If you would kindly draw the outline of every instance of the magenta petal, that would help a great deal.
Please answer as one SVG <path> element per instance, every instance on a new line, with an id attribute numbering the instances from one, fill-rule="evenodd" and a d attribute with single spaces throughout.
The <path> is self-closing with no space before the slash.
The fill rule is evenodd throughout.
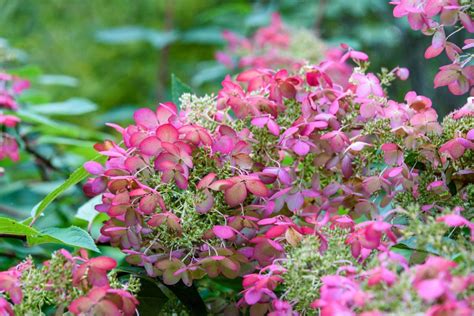
<path id="1" fill-rule="evenodd" d="M 445 47 L 435 47 L 431 45 L 426 50 L 424 54 L 424 57 L 427 59 L 433 58 L 439 55 L 443 52 L 444 48 Z"/>
<path id="2" fill-rule="evenodd" d="M 387 173 L 388 177 L 392 178 L 396 177 L 402 173 L 403 169 L 402 167 L 395 167 L 397 168 L 392 168 L 387 170 Z"/>
<path id="3" fill-rule="evenodd" d="M 97 315 L 117 316 L 121 316 L 122 314 L 120 310 L 112 301 L 106 300 L 102 300 L 100 303 L 94 306 L 94 314 Z"/>
<path id="4" fill-rule="evenodd" d="M 252 119 L 251 122 L 252 125 L 262 128 L 266 125 L 269 120 L 269 117 L 267 116 L 263 116 L 261 117 L 257 117 Z"/>
<path id="5" fill-rule="evenodd" d="M 214 226 L 212 230 L 216 236 L 222 239 L 229 239 L 234 237 L 235 235 L 233 229 L 228 226 L 227 226 L 218 225 Z"/>
<path id="6" fill-rule="evenodd" d="M 156 114 L 151 110 L 147 108 L 143 108 L 138 110 L 134 113 L 134 119 L 137 124 L 138 125 L 142 127 L 150 130 L 154 129 L 158 126 L 158 122 L 156 116 Z"/>
<path id="7" fill-rule="evenodd" d="M 448 85 L 458 79 L 460 75 L 460 73 L 457 69 L 453 69 L 447 68 L 449 69 L 444 69 L 439 72 L 435 75 L 434 82 L 434 86 L 435 88 Z"/>
<path id="8" fill-rule="evenodd" d="M 244 297 L 247 304 L 252 305 L 256 304 L 261 298 L 262 296 L 262 292 L 255 289 L 250 289 L 245 293 Z"/>
<path id="9" fill-rule="evenodd" d="M 278 124 L 274 121 L 270 119 L 267 124 L 267 126 L 269 130 L 273 135 L 278 136 L 280 132 L 280 128 Z"/>
<path id="10" fill-rule="evenodd" d="M 104 170 L 103 166 L 99 163 L 94 161 L 89 161 L 84 164 L 84 166 L 85 170 L 91 174 L 94 175 L 101 175 L 104 171 Z"/>
<path id="11" fill-rule="evenodd" d="M 309 153 L 310 147 L 306 142 L 305 142 L 298 140 L 294 146 L 293 147 L 294 152 L 300 156 L 304 156 Z"/>
<path id="12" fill-rule="evenodd" d="M 470 222 L 463 217 L 459 215 L 453 214 L 447 214 L 449 215 L 445 215 L 437 219 L 438 222 L 443 222 L 447 225 L 451 227 L 456 227 L 463 226 L 470 223 Z"/>
<path id="13" fill-rule="evenodd" d="M 418 283 L 416 286 L 417 291 L 419 296 L 428 301 L 434 300 L 435 299 L 439 297 L 444 293 L 444 289 L 443 282 L 437 279 L 431 279 L 427 280 L 424 280 Z"/>
<path id="14" fill-rule="evenodd" d="M 290 195 L 286 200 L 288 207 L 291 211 L 295 212 L 299 210 L 300 210 L 304 203 L 304 198 L 302 193 L 301 192 L 297 192 L 297 193 Z"/>
<path id="15" fill-rule="evenodd" d="M 233 141 L 231 137 L 227 136 L 223 136 L 217 140 L 213 145 L 212 147 L 213 151 L 215 151 L 220 152 L 224 154 L 228 154 L 232 151 L 233 147 Z"/>

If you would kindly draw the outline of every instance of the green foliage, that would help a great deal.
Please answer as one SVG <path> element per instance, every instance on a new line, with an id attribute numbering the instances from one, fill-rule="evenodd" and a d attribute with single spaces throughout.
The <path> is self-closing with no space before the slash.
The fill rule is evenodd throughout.
<path id="1" fill-rule="evenodd" d="M 187 85 L 180 80 L 175 74 L 171 74 L 171 86 L 172 102 L 176 104 L 179 108 L 181 106 L 180 102 L 180 98 L 183 94 L 188 93 L 192 93 L 192 88 Z"/>
<path id="2" fill-rule="evenodd" d="M 48 206 L 50 204 L 61 194 L 69 188 L 83 180 L 88 176 L 88 172 L 81 166 L 72 173 L 67 180 L 56 188 L 43 199 L 32 211 L 32 217 L 35 222 L 37 218 L 42 215 L 42 214 Z M 95 159 L 98 161 L 103 159 L 103 157 Z"/>
<path id="3" fill-rule="evenodd" d="M 21 236 L 25 237 L 29 245 L 31 246 L 48 243 L 53 243 L 87 249 L 99 252 L 99 250 L 90 236 L 87 232 L 77 227 L 59 228 L 52 227 L 40 230 L 8 218 L 0 217 L 0 234 L 7 236 Z"/>

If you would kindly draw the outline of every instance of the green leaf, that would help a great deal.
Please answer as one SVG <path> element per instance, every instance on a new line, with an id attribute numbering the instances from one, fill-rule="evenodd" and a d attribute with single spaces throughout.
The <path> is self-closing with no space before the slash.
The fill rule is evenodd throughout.
<path id="1" fill-rule="evenodd" d="M 37 66 L 33 65 L 27 65 L 14 69 L 10 69 L 8 72 L 13 75 L 15 75 L 21 78 L 26 79 L 33 79 L 39 77 L 42 73 L 41 69 Z"/>
<path id="2" fill-rule="evenodd" d="M 39 232 L 34 228 L 20 223 L 13 219 L 2 217 L 0 217 L 0 234 L 12 235 L 17 236 L 33 236 L 39 234 Z"/>
<path id="3" fill-rule="evenodd" d="M 192 78 L 192 84 L 196 86 L 199 86 L 205 83 L 210 82 L 217 80 L 223 80 L 225 76 L 229 71 L 229 70 L 226 66 L 219 64 L 215 64 L 213 65 L 206 66 L 201 69 L 202 70 L 197 71 L 193 77 Z"/>
<path id="4" fill-rule="evenodd" d="M 101 195 L 98 195 L 88 201 L 80 207 L 79 208 L 77 213 L 76 214 L 76 218 L 82 219 L 86 221 L 90 224 L 99 213 L 99 212 L 94 209 L 96 205 L 101 203 L 101 199 L 102 199 Z"/>
<path id="5" fill-rule="evenodd" d="M 73 172 L 67 180 L 57 187 L 52 191 L 41 201 L 35 207 L 32 211 L 32 218 L 37 219 L 52 202 L 65 191 L 72 186 L 78 183 L 84 179 L 89 175 L 87 171 L 81 166 Z M 100 156 L 93 160 L 103 162 L 106 157 Z"/>
<path id="6" fill-rule="evenodd" d="M 127 44 L 144 41 L 150 44 L 155 48 L 160 49 L 168 45 L 177 40 L 178 36 L 176 32 L 172 31 L 165 32 L 138 26 L 123 26 L 121 27 L 111 28 L 98 31 L 96 34 L 96 40 L 103 43 L 110 44 Z"/>
<path id="7" fill-rule="evenodd" d="M 138 292 L 137 297 L 139 301 L 138 309 L 139 315 L 160 315 L 160 312 L 165 306 L 169 299 L 163 292 L 156 282 L 153 282 L 147 279 L 140 279 L 141 283 L 139 294 Z"/>
<path id="8" fill-rule="evenodd" d="M 172 102 L 178 106 L 179 109 L 179 105 L 180 107 L 179 100 L 180 96 L 185 93 L 192 93 L 192 88 L 187 85 L 180 80 L 176 75 L 172 74 L 171 79 L 171 86 Z"/>
<path id="9" fill-rule="evenodd" d="M 59 137 L 46 135 L 42 135 L 38 138 L 37 143 L 40 144 L 47 144 L 62 145 L 66 145 L 78 147 L 88 148 L 92 148 L 95 143 L 93 142 L 88 141 L 80 140 L 73 138 Z"/>
<path id="10" fill-rule="evenodd" d="M 221 29 L 214 27 L 206 27 L 202 28 L 192 29 L 184 33 L 181 40 L 186 43 L 209 44 L 218 45 L 226 43 L 223 38 Z"/>
<path id="11" fill-rule="evenodd" d="M 10 218 L 0 217 L 0 234 L 16 236 L 22 236 L 26 237 L 27 243 L 31 246 L 47 243 L 53 243 L 65 245 L 82 248 L 98 252 L 100 252 L 93 240 L 87 232 L 77 227 L 73 226 L 66 228 L 55 228 L 53 227 L 44 229 L 39 231 L 35 228 L 16 221 Z"/>
<path id="12" fill-rule="evenodd" d="M 59 135 L 62 137 L 68 136 L 72 138 L 85 139 L 83 138 L 91 139 L 95 139 L 100 140 L 110 138 L 110 135 L 96 131 L 88 130 L 83 127 L 78 126 L 71 124 L 59 122 L 37 113 L 23 109 L 21 109 L 14 114 L 21 118 L 23 122 L 31 123 L 37 125 L 35 128 L 44 132 L 44 134 L 53 135 Z"/>
<path id="13" fill-rule="evenodd" d="M 31 110 L 36 113 L 48 115 L 78 115 L 95 111 L 97 110 L 97 105 L 89 100 L 82 98 L 71 98 L 65 101 L 38 105 L 31 107 Z"/>
<path id="14" fill-rule="evenodd" d="M 91 250 L 96 252 L 100 252 L 90 235 L 84 230 L 76 226 L 72 226 L 67 228 L 59 228 L 53 227 L 44 229 L 40 231 L 40 235 L 29 237 L 27 238 L 30 245 L 36 245 L 46 243 L 59 243 L 80 248 Z"/>
<path id="15" fill-rule="evenodd" d="M 70 87 L 76 87 L 78 84 L 78 79 L 74 78 L 74 77 L 63 75 L 53 75 L 49 74 L 47 75 L 43 75 L 39 77 L 39 83 L 45 85 L 58 85 Z"/>

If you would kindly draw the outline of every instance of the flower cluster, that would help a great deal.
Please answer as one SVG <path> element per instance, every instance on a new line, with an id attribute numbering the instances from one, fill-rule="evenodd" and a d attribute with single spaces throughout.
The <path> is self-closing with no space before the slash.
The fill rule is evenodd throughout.
<path id="1" fill-rule="evenodd" d="M 399 222 L 407 219 L 393 210 L 398 206 L 406 208 L 417 202 L 428 217 L 450 210 L 440 221 L 456 228 L 467 227 L 471 230 L 474 160 L 474 111 L 471 98 L 464 107 L 452 113 L 440 124 L 431 100 L 412 91 L 400 102 L 387 98 L 386 88 L 394 78 L 407 79 L 407 70 L 399 67 L 378 75 L 368 72 L 368 55 L 344 46 L 336 64 L 340 65 L 352 60 L 357 64 L 351 75 L 342 80 L 327 61 L 295 70 L 247 69 L 234 78 L 226 77 L 216 97 L 183 95 L 180 100 L 180 112 L 173 103 L 162 103 L 156 110 L 140 109 L 134 114 L 135 124 L 124 128 L 110 123 L 122 136 L 121 145 L 108 141 L 95 147 L 107 160 L 105 167 L 96 162 L 87 162 L 85 167 L 95 178 L 89 179 L 84 188 L 89 196 L 102 194 L 102 203 L 95 208 L 111 217 L 102 228 L 101 241 L 117 246 L 125 252 L 129 263 L 143 267 L 150 276 L 161 276 L 166 284 L 174 284 L 180 281 L 188 285 L 205 276 L 244 277 L 242 307 L 249 306 L 253 316 L 268 312 L 284 316 L 295 310 L 304 314 L 324 290 L 326 276 L 343 273 L 348 277 L 371 271 L 370 262 L 381 256 L 400 258 L 391 249 L 401 235 Z M 393 282 L 394 274 L 381 265 L 373 271 Z M 283 288 L 283 296 L 276 295 L 278 284 Z M 322 310 L 324 303 L 313 306 Z"/>
<path id="2" fill-rule="evenodd" d="M 127 262 L 145 267 L 150 276 L 162 275 L 166 284 L 174 284 L 181 280 L 188 285 L 204 275 L 234 277 L 238 275 L 242 264 L 248 261 L 247 257 L 236 249 L 250 247 L 249 241 L 258 227 L 255 221 L 259 220 L 244 208 L 253 202 L 268 196 L 269 191 L 261 179 L 252 169 L 250 138 L 248 129 L 237 131 L 221 122 L 211 131 L 201 125 L 189 122 L 185 112 L 179 113 L 173 103 L 160 104 L 155 112 L 148 109 L 138 110 L 134 115 L 136 124 L 123 128 L 113 125 L 123 136 L 124 149 L 111 141 L 96 146 L 100 153 L 109 157 L 104 168 L 97 162 L 87 162 L 84 167 L 97 177 L 89 180 L 84 191 L 91 196 L 107 191 L 102 196 L 102 203 L 95 208 L 111 217 L 102 228 L 102 240 L 122 249 L 128 254 Z"/>
<path id="3" fill-rule="evenodd" d="M 467 227 L 472 230 L 474 225 L 460 215 L 446 212 L 442 216 L 420 219 L 419 207 L 411 207 L 406 210 L 397 208 L 394 213 L 409 220 L 409 226 L 397 225 L 400 237 L 394 234 L 395 226 L 383 221 L 364 222 L 356 225 L 349 217 L 336 215 L 324 226 L 318 229 L 317 233 L 303 236 L 297 245 L 288 245 L 285 257 L 275 261 L 270 265 L 261 269 L 258 274 L 245 275 L 243 297 L 239 303 L 242 306 L 250 306 L 250 314 L 255 315 L 267 314 L 272 315 L 325 315 L 373 315 L 412 314 L 441 315 L 445 312 L 462 315 L 469 315 L 474 309 L 470 301 L 474 289 L 473 284 L 471 244 L 461 236 L 450 244 L 446 244 L 446 235 L 453 228 Z M 406 258 L 396 252 L 396 242 L 417 238 L 415 244 L 417 249 L 428 249 L 438 255 L 430 255 L 424 263 L 410 267 Z M 356 235 L 363 246 L 364 252 L 354 252 L 353 242 Z M 457 263 L 447 259 L 457 257 Z"/>
<path id="4" fill-rule="evenodd" d="M 88 258 L 87 253 L 82 250 L 80 256 L 74 256 L 63 249 L 54 254 L 50 260 L 43 263 L 43 267 L 36 267 L 30 258 L 11 269 L 0 273 L 0 315 L 44 315 L 44 309 L 53 307 L 58 316 L 68 311 L 74 315 L 135 315 L 135 310 L 138 302 L 132 293 L 138 292 L 139 286 L 136 279 L 131 278 L 127 284 L 121 284 L 108 273 L 117 266 L 115 260 L 107 257 Z"/>
<path id="5" fill-rule="evenodd" d="M 14 136 L 8 133 L 8 129 L 15 128 L 20 121 L 20 119 L 13 115 L 4 114 L 2 110 L 4 109 L 14 111 L 18 109 L 18 104 L 16 100 L 16 97 L 29 87 L 29 82 L 18 78 L 7 73 L 0 72 L 0 160 L 8 158 L 16 162 L 19 158 L 19 147 L 17 141 Z M 0 174 L 3 172 L 0 169 Z"/>
<path id="6" fill-rule="evenodd" d="M 282 23 L 280 15 L 277 12 L 272 15 L 270 25 L 257 29 L 255 33 L 249 38 L 242 37 L 230 31 L 224 31 L 223 36 L 227 43 L 226 50 L 215 53 L 217 61 L 230 68 L 287 68 L 295 70 L 308 63 L 316 63 L 323 59 L 326 54 L 330 55 L 323 42 L 308 30 L 304 29 L 293 29 Z"/>
<path id="7" fill-rule="evenodd" d="M 452 35 L 464 29 L 469 33 L 474 33 L 474 14 L 471 1 L 459 0 L 398 0 L 389 2 L 395 6 L 393 12 L 395 17 L 400 18 L 406 16 L 412 29 L 421 31 L 425 35 L 432 36 L 432 44 L 425 50 L 425 59 L 433 58 L 439 55 L 444 51 L 452 63 L 441 67 L 434 79 L 434 88 L 447 86 L 450 92 L 456 95 L 462 95 L 470 91 L 470 95 L 474 95 L 472 88 L 474 85 L 474 68 L 471 64 L 474 54 L 467 51 L 474 49 L 474 39 L 465 39 L 463 47 L 459 47 L 454 43 L 448 40 Z M 453 26 L 458 27 L 450 34 L 446 36 L 446 29 Z"/>
<path id="8" fill-rule="evenodd" d="M 311 308 L 319 308 L 322 315 L 379 315 L 408 314 L 412 315 L 422 313 L 426 315 L 470 315 L 474 311 L 468 293 L 472 291 L 472 274 L 465 276 L 458 276 L 453 273 L 458 264 L 442 257 L 431 256 L 422 264 L 403 268 L 398 274 L 395 266 L 406 265 L 403 261 L 401 264 L 385 256 L 380 256 L 383 258 L 378 265 L 360 274 L 349 274 L 327 275 L 322 278 L 323 284 L 321 288 L 320 297 L 311 304 Z"/>

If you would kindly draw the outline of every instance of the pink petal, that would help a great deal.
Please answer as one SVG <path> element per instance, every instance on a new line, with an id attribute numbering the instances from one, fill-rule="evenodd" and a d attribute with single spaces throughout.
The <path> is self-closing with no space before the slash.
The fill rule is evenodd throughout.
<path id="1" fill-rule="evenodd" d="M 435 88 L 448 85 L 449 84 L 458 79 L 460 75 L 459 71 L 455 69 L 444 69 L 446 70 L 442 70 L 435 75 L 434 81 L 435 85 L 434 86 Z"/>
<path id="2" fill-rule="evenodd" d="M 208 187 L 213 182 L 217 175 L 214 173 L 210 173 L 208 174 L 200 180 L 197 186 L 198 189 L 202 189 Z"/>
<path id="3" fill-rule="evenodd" d="M 94 161 L 89 161 L 84 164 L 84 166 L 85 170 L 91 174 L 94 175 L 101 175 L 104 171 L 104 170 L 103 166 L 99 163 Z"/>
<path id="4" fill-rule="evenodd" d="M 156 137 L 154 136 L 150 136 L 142 141 L 139 146 L 140 151 L 144 154 L 150 156 L 154 156 L 158 154 L 162 149 L 161 145 L 161 141 Z"/>
<path id="5" fill-rule="evenodd" d="M 301 192 L 297 192 L 297 193 L 290 195 L 286 200 L 288 207 L 291 211 L 295 212 L 299 210 L 300 210 L 304 203 L 304 197 L 302 193 Z"/>
<path id="6" fill-rule="evenodd" d="M 262 128 L 266 125 L 270 118 L 267 116 L 262 116 L 260 117 L 256 117 L 251 120 L 251 124 L 258 127 Z"/>
<path id="7" fill-rule="evenodd" d="M 424 280 L 417 284 L 416 287 L 419 296 L 428 301 L 430 301 L 436 299 L 442 295 L 443 295 L 444 291 L 443 284 L 440 280 L 436 279 L 431 279 L 427 280 Z"/>
<path id="8" fill-rule="evenodd" d="M 297 154 L 300 156 L 304 156 L 309 153 L 310 147 L 306 142 L 305 142 L 298 140 L 294 146 L 292 148 L 296 154 Z"/>
<path id="9" fill-rule="evenodd" d="M 206 197 L 205 200 L 200 203 L 196 205 L 196 210 L 197 212 L 202 214 L 205 213 L 211 209 L 214 204 L 214 198 L 212 194 L 207 190 L 204 193 Z"/>
<path id="10" fill-rule="evenodd" d="M 215 235 L 220 238 L 223 239 L 229 239 L 234 237 L 235 235 L 233 229 L 228 226 L 217 225 L 212 228 L 212 229 Z"/>
<path id="11" fill-rule="evenodd" d="M 133 116 L 136 123 L 140 126 L 149 130 L 155 129 L 158 125 L 158 123 L 156 115 L 151 109 L 145 108 L 143 108 L 136 111 Z"/>
<path id="12" fill-rule="evenodd" d="M 226 202 L 231 207 L 233 207 L 243 203 L 247 196 L 247 190 L 245 184 L 242 182 L 238 182 L 230 187 L 230 188 L 226 189 L 224 194 Z"/>
<path id="13" fill-rule="evenodd" d="M 262 292 L 255 289 L 251 289 L 247 291 L 246 290 L 244 297 L 247 304 L 252 305 L 256 304 L 260 300 L 262 296 Z"/>
<path id="14" fill-rule="evenodd" d="M 169 124 L 165 124 L 157 128 L 156 132 L 156 136 L 162 141 L 171 143 L 175 142 L 178 138 L 179 137 L 179 133 L 178 131 L 173 125 Z"/>
<path id="15" fill-rule="evenodd" d="M 259 180 L 248 180 L 245 182 L 247 190 L 259 197 L 264 197 L 268 196 L 269 192 L 269 191 L 265 185 Z"/>
<path id="16" fill-rule="evenodd" d="M 139 208 L 143 213 L 148 214 L 149 214 L 153 213 L 156 209 L 158 204 L 158 197 L 157 197 L 154 195 L 149 195 L 145 196 L 141 199 L 139 204 Z"/>

